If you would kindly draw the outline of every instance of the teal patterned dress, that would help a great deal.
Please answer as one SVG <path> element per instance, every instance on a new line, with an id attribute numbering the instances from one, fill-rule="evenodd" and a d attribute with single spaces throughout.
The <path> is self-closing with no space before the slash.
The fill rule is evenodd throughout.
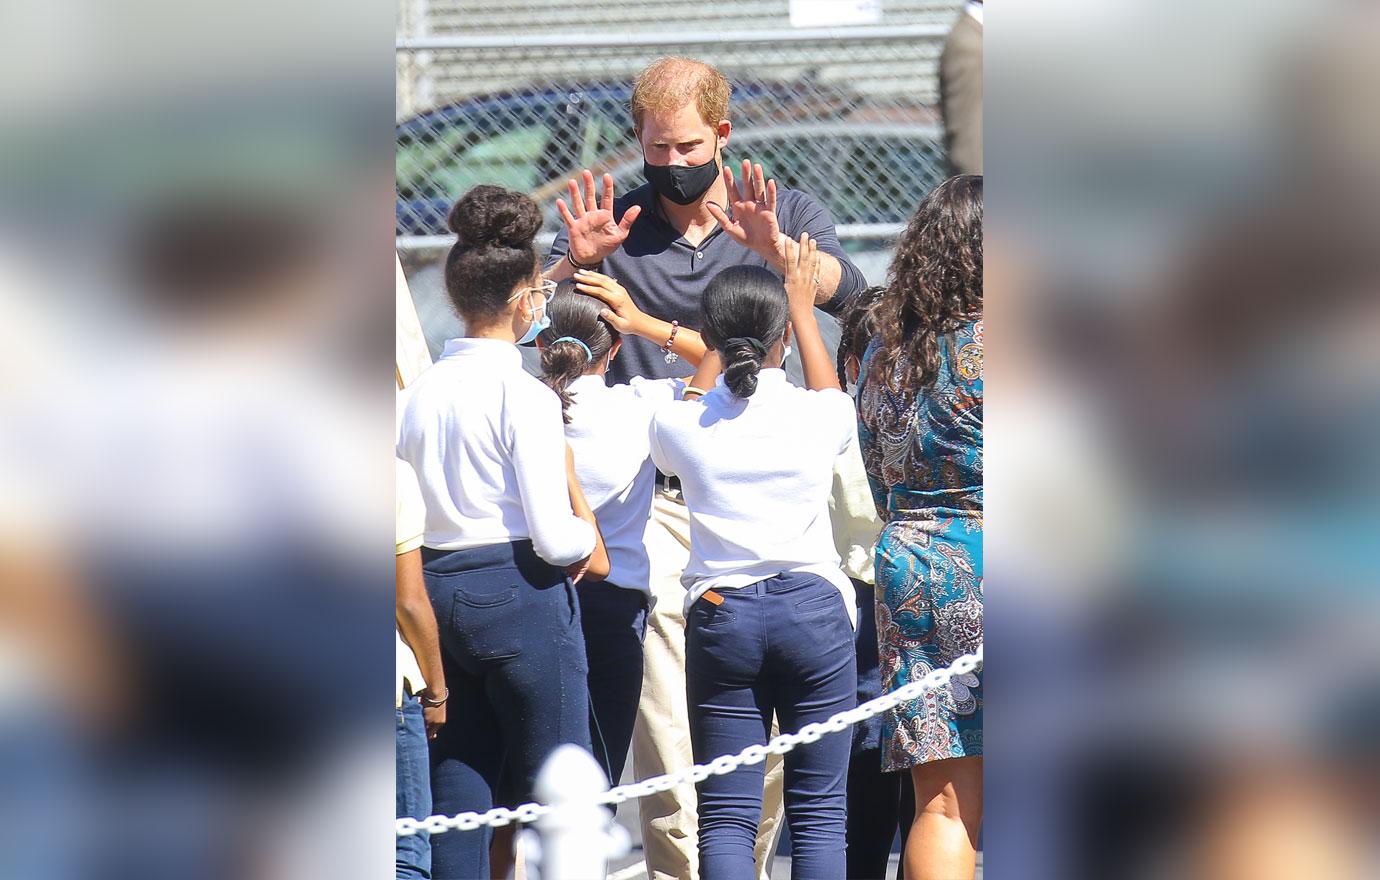
<path id="1" fill-rule="evenodd" d="M 861 449 L 883 527 L 876 555 L 877 618 L 882 692 L 891 692 L 977 649 L 983 639 L 982 546 L 983 492 L 983 371 L 982 322 L 978 320 L 941 339 L 941 369 L 933 386 L 917 394 L 898 394 L 873 377 L 862 380 L 858 398 Z M 924 762 L 983 754 L 982 689 L 978 672 L 955 676 L 949 685 L 882 714 L 882 763 L 885 771 L 901 771 Z M 863 377 L 877 346 L 875 341 L 864 356 Z"/>

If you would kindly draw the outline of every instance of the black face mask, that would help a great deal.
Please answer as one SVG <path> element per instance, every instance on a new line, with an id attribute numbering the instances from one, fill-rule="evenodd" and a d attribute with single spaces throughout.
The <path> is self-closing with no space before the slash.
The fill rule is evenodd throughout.
<path id="1" fill-rule="evenodd" d="M 644 160 L 644 176 L 658 194 L 679 205 L 689 205 L 701 197 L 713 184 L 720 172 L 715 158 L 697 166 L 654 166 Z"/>

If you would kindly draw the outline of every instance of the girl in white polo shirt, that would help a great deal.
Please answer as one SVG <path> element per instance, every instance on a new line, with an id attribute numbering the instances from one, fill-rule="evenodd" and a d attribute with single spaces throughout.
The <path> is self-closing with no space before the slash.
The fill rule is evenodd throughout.
<path id="1" fill-rule="evenodd" d="M 549 285 L 542 280 L 533 241 L 542 219 L 529 198 L 494 186 L 478 186 L 453 207 L 448 221 L 457 238 L 444 269 L 447 292 L 465 324 L 466 338 L 449 340 L 440 359 L 415 381 L 400 420 L 397 454 L 416 470 L 426 507 L 423 559 L 424 578 L 438 621 L 448 695 L 448 721 L 431 746 L 433 810 L 447 814 L 490 809 L 501 772 L 521 800 L 531 799 L 536 774 L 549 753 L 562 742 L 590 748 L 584 647 L 574 583 L 588 567 L 606 573 L 607 565 L 590 510 L 569 473 L 559 397 L 523 369 L 516 343 L 532 340 L 544 327 Z M 489 877 L 489 831 L 436 835 L 432 841 L 433 877 L 441 878 Z"/>
<path id="2" fill-rule="evenodd" d="M 702 300 L 702 333 L 723 363 L 725 373 L 699 401 L 662 407 L 653 418 L 650 438 L 653 461 L 660 470 L 679 477 L 690 517 L 691 555 L 682 579 L 687 589 L 687 690 L 694 757 L 698 763 L 766 741 L 775 712 L 783 731 L 794 731 L 856 705 L 854 636 L 844 598 L 853 588 L 838 564 L 828 507 L 835 461 L 857 430 L 851 398 L 842 391 L 814 317 L 817 259 L 814 242 L 802 234 L 799 245 L 791 243 L 786 284 L 764 268 L 734 266 L 712 279 Z M 785 755 L 785 803 L 792 840 L 792 874 L 797 877 L 842 879 L 845 875 L 845 785 L 851 738 L 837 732 Z M 752 849 L 761 808 L 763 769 L 759 763 L 699 784 L 699 865 L 704 880 L 734 880 L 757 875 Z M 790 385 L 781 366 L 793 333 L 809 390 Z"/>
<path id="3" fill-rule="evenodd" d="M 621 348 L 623 333 L 637 335 L 659 344 L 671 354 L 698 366 L 706 350 L 699 334 L 642 313 L 619 284 L 601 273 L 577 271 L 574 286 L 558 290 L 546 309 L 551 325 L 538 336 L 544 382 L 560 395 L 565 411 L 567 440 L 573 452 L 576 473 L 603 535 L 611 569 L 603 583 L 587 578 L 578 585 L 589 672 L 588 683 L 592 712 L 591 731 L 594 753 L 614 784 L 619 781 L 626 759 L 641 694 L 643 661 L 642 649 L 648 613 L 650 567 L 644 541 L 657 476 L 650 457 L 648 428 L 656 408 L 681 398 L 685 380 L 633 378 L 629 384 L 606 385 L 605 374 Z"/>

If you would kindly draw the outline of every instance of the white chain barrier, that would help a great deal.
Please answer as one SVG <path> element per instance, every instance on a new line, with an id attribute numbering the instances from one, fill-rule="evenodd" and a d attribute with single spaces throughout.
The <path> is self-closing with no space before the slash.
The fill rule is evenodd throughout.
<path id="1" fill-rule="evenodd" d="M 735 755 L 727 755 L 671 773 L 613 788 L 601 793 L 593 802 L 599 805 L 618 804 L 672 789 L 686 783 L 700 783 L 712 775 L 725 775 L 742 766 L 760 763 L 770 754 L 783 755 L 802 743 L 814 743 L 826 734 L 839 732 L 874 715 L 921 696 L 924 692 L 945 687 L 954 676 L 976 671 L 982 666 L 983 648 L 980 644 L 974 653 L 962 655 L 948 667 L 936 670 L 920 679 L 849 710 L 837 714 L 825 721 L 808 724 L 795 733 L 780 734 L 768 743 L 751 745 Z M 437 834 L 452 830 L 467 831 L 485 827 L 498 828 L 513 823 L 531 823 L 550 813 L 554 807 L 536 803 L 527 803 L 512 809 L 498 807 L 483 813 L 465 812 L 453 816 L 433 815 L 421 820 L 405 817 L 396 820 L 396 836 L 409 836 L 421 831 Z"/>

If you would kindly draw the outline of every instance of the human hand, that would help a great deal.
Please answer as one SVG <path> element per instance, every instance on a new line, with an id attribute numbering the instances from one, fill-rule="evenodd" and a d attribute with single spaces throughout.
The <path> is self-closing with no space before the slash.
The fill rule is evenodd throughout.
<path id="1" fill-rule="evenodd" d="M 763 167 L 744 160 L 742 164 L 743 188 L 739 188 L 731 168 L 725 163 L 723 174 L 733 214 L 731 219 L 724 208 L 711 202 L 706 206 L 713 217 L 734 240 L 757 253 L 778 269 L 785 264 L 785 244 L 790 240 L 782 234 L 776 214 L 777 200 L 777 187 L 774 179 L 764 179 Z"/>
<path id="2" fill-rule="evenodd" d="M 434 707 L 424 706 L 423 710 L 427 740 L 434 740 L 439 733 L 440 728 L 446 724 L 446 704 Z"/>
<path id="3" fill-rule="evenodd" d="M 596 297 L 608 306 L 600 315 L 621 334 L 637 334 L 642 326 L 645 316 L 632 300 L 626 289 L 613 279 L 601 273 L 587 270 L 578 270 L 573 274 L 577 291 Z"/>
<path id="4" fill-rule="evenodd" d="M 786 238 L 786 262 L 785 283 L 790 311 L 793 316 L 807 313 L 812 314 L 819 280 L 819 258 L 816 241 L 806 233 L 802 233 L 798 243 Z"/>
<path id="5" fill-rule="evenodd" d="M 575 179 L 567 181 L 571 200 L 569 207 L 563 198 L 557 200 L 558 210 L 567 227 L 569 240 L 569 253 L 575 262 L 587 265 L 598 263 L 616 251 L 626 239 L 633 224 L 641 212 L 641 207 L 635 205 L 628 208 L 620 221 L 615 222 L 614 207 L 614 185 L 612 175 L 605 173 L 602 178 L 603 191 L 602 198 L 597 199 L 594 176 L 587 168 L 582 172 L 583 194 Z"/>
<path id="6" fill-rule="evenodd" d="M 588 572 L 592 556 L 587 556 L 581 560 L 565 567 L 566 574 L 571 578 L 572 584 L 578 584 Z"/>

